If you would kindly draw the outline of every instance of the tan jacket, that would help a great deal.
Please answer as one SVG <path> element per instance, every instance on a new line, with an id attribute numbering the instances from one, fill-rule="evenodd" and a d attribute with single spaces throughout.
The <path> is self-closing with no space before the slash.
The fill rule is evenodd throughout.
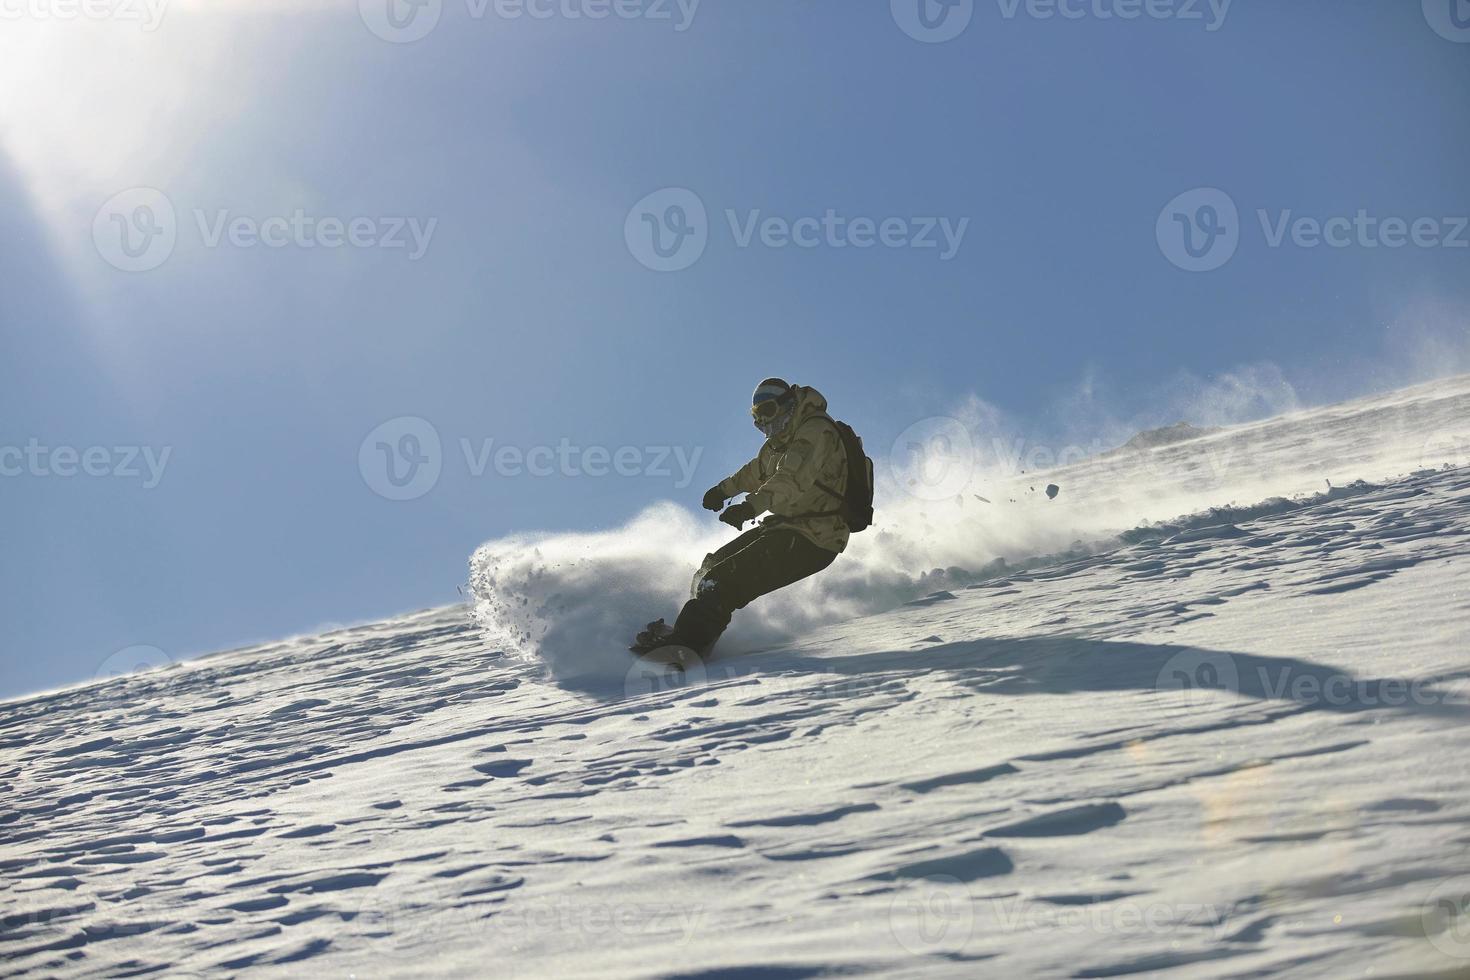
<path id="1" fill-rule="evenodd" d="M 847 482 L 847 462 L 840 436 L 826 411 L 826 399 L 812 387 L 798 387 L 794 418 L 783 432 L 765 442 L 756 458 L 718 485 L 727 498 L 744 492 L 758 515 L 769 510 L 773 516 L 762 523 L 769 526 L 789 527 L 823 549 L 841 554 L 851 534 L 841 516 L 813 517 L 800 516 L 838 510 Z M 836 496 L 818 487 L 818 482 L 835 492 Z"/>

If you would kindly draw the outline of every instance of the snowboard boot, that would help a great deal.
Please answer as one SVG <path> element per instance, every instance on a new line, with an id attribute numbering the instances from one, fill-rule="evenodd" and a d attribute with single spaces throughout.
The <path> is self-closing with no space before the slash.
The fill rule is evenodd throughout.
<path id="1" fill-rule="evenodd" d="M 717 588 L 707 587 L 699 590 L 696 596 L 685 603 L 678 616 L 674 628 L 674 632 L 679 641 L 692 648 L 702 656 L 707 656 L 731 622 L 731 614 L 722 605 Z"/>

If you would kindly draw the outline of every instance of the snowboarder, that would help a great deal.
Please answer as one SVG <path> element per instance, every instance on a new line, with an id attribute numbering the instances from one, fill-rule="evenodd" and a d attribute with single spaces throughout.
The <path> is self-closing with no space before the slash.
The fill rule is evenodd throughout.
<path id="1" fill-rule="evenodd" d="M 872 465 L 853 430 L 828 416 L 826 399 L 812 387 L 794 386 L 778 378 L 766 378 L 754 389 L 750 415 L 766 440 L 755 459 L 705 493 L 702 506 L 718 512 L 729 499 L 744 492 L 746 499 L 723 510 L 718 519 L 738 530 L 768 510 L 771 516 L 707 556 L 694 578 L 690 595 L 672 627 L 659 619 L 639 633 L 631 649 L 640 655 L 665 647 L 685 647 L 703 657 L 729 625 L 733 612 L 758 598 L 826 569 L 845 548 L 851 532 L 865 529 L 872 521 Z"/>

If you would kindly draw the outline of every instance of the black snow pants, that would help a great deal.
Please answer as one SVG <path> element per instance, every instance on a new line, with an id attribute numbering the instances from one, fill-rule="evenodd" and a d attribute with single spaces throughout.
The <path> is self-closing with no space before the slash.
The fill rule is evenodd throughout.
<path id="1" fill-rule="evenodd" d="M 819 547 L 795 531 L 769 524 L 753 528 L 707 556 L 692 584 L 691 597 L 680 612 L 674 627 L 677 641 L 702 653 L 711 648 L 730 623 L 733 612 L 754 600 L 823 570 L 836 559 L 836 553 Z"/>

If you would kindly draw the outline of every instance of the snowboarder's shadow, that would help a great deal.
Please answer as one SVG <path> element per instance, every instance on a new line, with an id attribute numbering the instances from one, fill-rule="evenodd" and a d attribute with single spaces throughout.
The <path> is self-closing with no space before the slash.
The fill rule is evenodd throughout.
<path id="1" fill-rule="evenodd" d="M 757 656 L 721 658 L 726 673 L 815 673 L 876 680 L 932 673 L 950 674 L 963 687 L 979 694 L 1008 696 L 1118 691 L 1152 692 L 1162 698 L 1188 698 L 1198 704 L 1216 703 L 1232 695 L 1263 702 L 1293 703 L 1304 708 L 1347 713 L 1372 710 L 1399 711 L 1463 721 L 1470 717 L 1470 703 L 1448 686 L 1450 682 L 1470 676 L 1470 670 L 1417 679 L 1361 677 L 1341 668 L 1300 659 L 1184 646 L 1101 640 L 1057 634 L 1036 637 L 1001 638 L 928 645 L 914 649 L 815 656 L 775 649 Z"/>

